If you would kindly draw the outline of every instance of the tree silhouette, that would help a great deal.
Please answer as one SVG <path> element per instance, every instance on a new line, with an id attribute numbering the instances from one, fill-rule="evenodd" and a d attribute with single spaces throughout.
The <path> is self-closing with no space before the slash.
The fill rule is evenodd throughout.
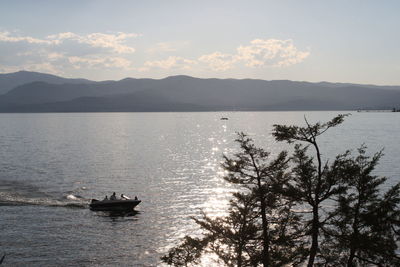
<path id="1" fill-rule="evenodd" d="M 322 203 L 345 189 L 340 183 L 336 174 L 338 173 L 336 169 L 340 160 L 340 155 L 337 159 L 331 166 L 322 162 L 320 149 L 317 140 L 317 138 L 329 129 L 343 123 L 345 115 L 338 115 L 328 122 L 324 123 L 309 124 L 305 118 L 306 127 L 279 125 L 274 125 L 273 135 L 277 141 L 285 141 L 289 143 L 298 142 L 302 142 L 312 146 L 315 150 L 316 164 L 314 158 L 307 153 L 308 147 L 298 143 L 295 146 L 295 151 L 293 157 L 293 161 L 295 165 L 292 172 L 292 177 L 289 188 L 285 194 L 300 205 L 310 205 L 312 213 L 311 219 L 305 221 L 305 225 L 310 228 L 304 231 L 311 237 L 311 245 L 309 251 L 309 258 L 307 266 L 312 267 L 319 249 L 319 242 L 320 230 L 324 223 L 324 219 L 322 219 L 321 204 Z"/>
<path id="2" fill-rule="evenodd" d="M 300 217 L 291 211 L 292 203 L 288 200 L 282 197 L 281 192 L 285 190 L 289 177 L 286 172 L 289 160 L 286 152 L 282 152 L 275 158 L 271 159 L 270 153 L 256 147 L 251 139 L 241 132 L 236 140 L 242 149 L 231 158 L 225 155 L 222 167 L 229 173 L 224 177 L 228 182 L 240 185 L 239 192 L 235 193 L 230 203 L 229 213 L 227 217 L 212 219 L 203 214 L 202 219 L 195 219 L 203 231 L 203 237 L 198 239 L 186 239 L 180 246 L 169 251 L 168 255 L 161 258 L 164 262 L 172 264 L 185 256 L 186 248 L 192 245 L 195 256 L 191 255 L 184 260 L 180 260 L 175 266 L 187 266 L 178 264 L 193 262 L 198 259 L 197 248 L 201 248 L 202 252 L 212 252 L 227 266 L 256 266 L 260 264 L 264 266 L 281 266 L 285 264 L 302 261 L 303 247 L 300 237 L 299 226 Z"/>
<path id="3" fill-rule="evenodd" d="M 225 266 L 297 266 L 305 263 L 309 266 L 400 266 L 399 248 L 398 244 L 400 235 L 400 183 L 390 187 L 385 193 L 381 192 L 387 179 L 372 174 L 381 157 L 382 151 L 370 157 L 366 155 L 366 149 L 364 145 L 359 148 L 357 157 L 353 157 L 350 151 L 337 155 L 332 162 L 322 160 L 318 139 L 326 131 L 342 123 L 347 115 L 338 115 L 328 122 L 311 124 L 306 120 L 306 127 L 279 125 L 274 125 L 273 135 L 277 141 L 285 141 L 290 144 L 295 143 L 293 155 L 289 158 L 285 150 L 275 157 L 261 148 L 255 146 L 252 139 L 241 132 L 236 140 L 241 149 L 232 157 L 225 156 L 222 166 L 228 174 L 223 178 L 231 183 L 238 185 L 238 192 L 234 193 L 229 208 L 229 213 L 226 217 L 210 218 L 204 213 L 200 219 L 194 219 L 203 231 L 202 236 L 194 238 L 187 235 L 182 244 L 172 249 L 161 259 L 166 263 L 176 266 L 186 266 L 200 263 L 203 253 L 213 253 Z"/>
<path id="4" fill-rule="evenodd" d="M 391 187 L 384 194 L 381 189 L 388 178 L 375 176 L 372 173 L 382 155 L 382 151 L 370 157 L 366 155 L 366 148 L 363 144 L 358 150 L 358 156 L 354 158 L 348 157 L 346 161 L 343 165 L 342 182 L 347 186 L 347 190 L 338 196 L 335 210 L 331 212 L 330 224 L 325 231 L 327 242 L 330 248 L 335 247 L 336 254 L 335 259 L 339 264 L 351 267 L 366 264 L 373 264 L 379 266 L 400 266 L 400 260 L 396 253 L 397 247 L 397 234 L 400 223 L 400 216 L 398 208 L 400 201 L 400 182 Z M 330 263 L 334 260 L 330 258 Z"/>

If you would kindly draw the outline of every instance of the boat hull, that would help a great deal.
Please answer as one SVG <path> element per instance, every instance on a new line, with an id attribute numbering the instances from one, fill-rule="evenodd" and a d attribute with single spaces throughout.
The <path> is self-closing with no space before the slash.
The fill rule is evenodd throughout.
<path id="1" fill-rule="evenodd" d="M 105 201 L 92 200 L 92 201 L 89 206 L 91 210 L 96 211 L 133 211 L 136 206 L 142 201 L 138 200 L 103 200 Z"/>

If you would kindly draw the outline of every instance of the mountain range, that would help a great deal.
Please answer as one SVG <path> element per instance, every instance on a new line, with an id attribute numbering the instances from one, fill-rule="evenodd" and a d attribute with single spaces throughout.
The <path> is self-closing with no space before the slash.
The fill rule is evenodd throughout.
<path id="1" fill-rule="evenodd" d="M 0 112 L 107 112 L 122 111 L 126 112 L 147 111 L 237 111 L 292 110 L 345 110 L 368 109 L 391 109 L 400 107 L 400 86 L 383 86 L 325 82 L 315 83 L 283 80 L 229 79 L 204 79 L 187 76 L 173 76 L 162 79 L 140 79 L 128 78 L 117 81 L 92 81 L 84 79 L 70 79 L 48 74 L 33 72 L 21 71 L 16 73 L 0 74 Z"/>

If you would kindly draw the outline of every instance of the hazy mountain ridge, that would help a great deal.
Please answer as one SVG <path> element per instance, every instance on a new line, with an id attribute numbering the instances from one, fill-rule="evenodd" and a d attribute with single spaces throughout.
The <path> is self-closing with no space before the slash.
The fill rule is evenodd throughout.
<path id="1" fill-rule="evenodd" d="M 30 77 L 34 77 L 38 80 L 19 85 L 0 96 L 0 112 L 48 112 L 57 111 L 61 112 L 110 111 L 196 111 L 219 110 L 326 110 L 359 109 L 368 108 L 377 109 L 400 107 L 400 86 L 381 86 L 323 82 L 319 83 L 301 82 L 285 80 L 227 79 L 202 79 L 182 75 L 169 77 L 162 79 L 141 79 L 127 78 L 117 81 L 105 81 L 99 82 L 77 79 L 67 79 L 47 74 L 23 72 L 0 75 L 0 91 L 4 91 L 11 84 L 18 84 Z M 3 77 L 7 77 L 5 84 Z M 21 75 L 21 81 L 17 81 Z"/>
<path id="2" fill-rule="evenodd" d="M 75 84 L 79 83 L 81 84 L 92 83 L 94 82 L 86 79 L 73 79 L 60 77 L 55 75 L 35 72 L 25 71 L 18 71 L 18 72 L 2 74 L 0 72 L 0 94 L 6 93 L 16 87 L 24 84 L 33 82 L 37 81 L 41 81 L 56 84 L 62 84 L 66 83 Z"/>

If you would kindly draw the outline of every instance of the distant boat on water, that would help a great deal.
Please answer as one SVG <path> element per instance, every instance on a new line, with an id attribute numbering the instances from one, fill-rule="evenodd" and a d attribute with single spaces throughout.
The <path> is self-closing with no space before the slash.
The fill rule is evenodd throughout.
<path id="1" fill-rule="evenodd" d="M 228 118 L 226 117 L 221 117 L 220 120 L 228 120 Z"/>
<path id="2" fill-rule="evenodd" d="M 131 211 L 140 203 L 141 203 L 141 200 L 135 199 L 128 199 L 108 200 L 102 200 L 92 199 L 91 203 L 89 205 L 90 209 L 94 211 L 116 211 L 120 212 Z"/>

